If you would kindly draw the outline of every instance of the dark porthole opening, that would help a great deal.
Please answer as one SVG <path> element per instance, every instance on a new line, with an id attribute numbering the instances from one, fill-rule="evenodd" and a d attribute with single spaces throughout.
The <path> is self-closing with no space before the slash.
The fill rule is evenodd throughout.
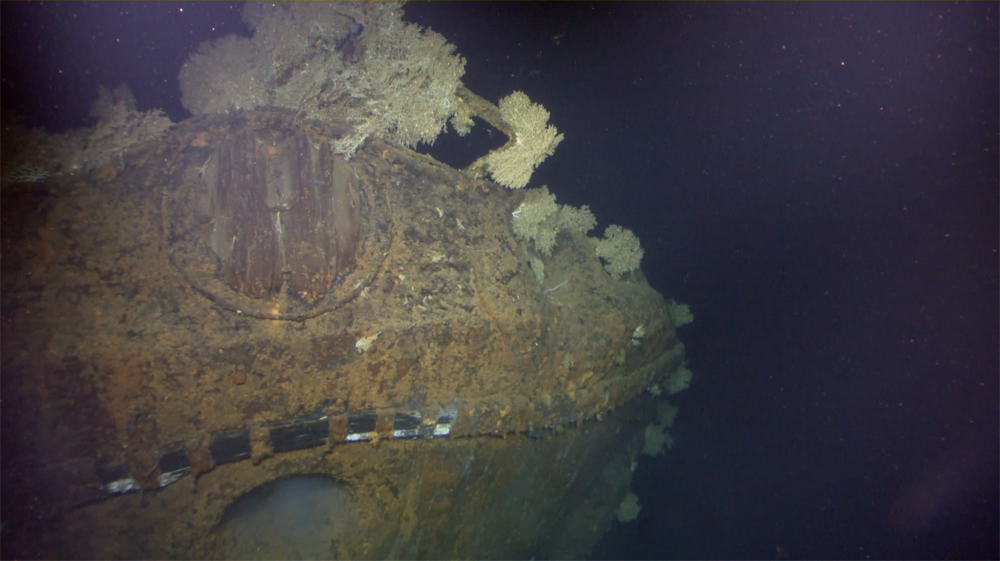
<path id="1" fill-rule="evenodd" d="M 349 494 L 344 486 L 328 476 L 318 475 L 300 475 L 278 479 L 259 486 L 244 494 L 227 507 L 218 529 L 220 554 L 225 559 L 329 559 L 340 558 L 339 547 L 352 525 L 353 511 Z"/>

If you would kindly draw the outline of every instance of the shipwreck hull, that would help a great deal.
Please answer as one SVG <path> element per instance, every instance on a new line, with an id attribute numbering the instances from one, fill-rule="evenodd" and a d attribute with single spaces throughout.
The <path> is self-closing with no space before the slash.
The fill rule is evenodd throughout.
<path id="1" fill-rule="evenodd" d="M 182 122 L 168 137 L 125 155 L 125 165 L 3 192 L 2 308 L 4 556 L 24 557 L 239 557 L 225 526 L 239 497 L 281 478 L 318 475 L 336 484 L 339 509 L 330 524 L 327 557 L 583 557 L 607 528 L 628 485 L 631 464 L 641 449 L 641 429 L 656 413 L 644 390 L 683 365 L 683 353 L 661 296 L 642 280 L 615 281 L 604 271 L 586 237 L 566 233 L 546 267 L 546 287 L 539 284 L 509 224 L 522 196 L 404 149 L 370 140 L 348 163 L 328 147 L 344 131 L 295 122 L 292 113 L 262 112 Z M 647 333 L 640 343 L 631 338 L 638 325 Z"/>

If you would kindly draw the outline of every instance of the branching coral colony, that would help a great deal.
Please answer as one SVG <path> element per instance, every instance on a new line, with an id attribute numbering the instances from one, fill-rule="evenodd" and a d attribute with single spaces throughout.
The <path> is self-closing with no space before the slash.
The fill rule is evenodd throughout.
<path id="1" fill-rule="evenodd" d="M 538 189 L 527 190 L 523 201 L 512 213 L 512 226 L 516 238 L 526 243 L 531 243 L 538 256 L 533 256 L 531 265 L 541 283 L 544 279 L 544 265 L 541 261 L 541 256 L 551 256 L 556 243 L 559 232 L 575 231 L 585 235 L 596 226 L 596 219 L 586 204 L 580 208 L 557 204 L 555 196 L 544 186 Z M 637 238 L 632 231 L 613 224 L 605 230 L 604 239 L 595 240 L 595 254 L 605 261 L 605 270 L 616 279 L 633 270 L 638 269 L 644 253 Z"/>
<path id="2" fill-rule="evenodd" d="M 179 77 L 183 105 L 195 115 L 222 114 L 269 106 L 295 111 L 296 119 L 334 122 L 347 125 L 349 132 L 333 143 L 333 150 L 349 159 L 370 136 L 412 148 L 420 144 L 432 144 L 450 122 L 459 134 L 468 133 L 476 115 L 508 136 L 508 144 L 478 159 L 464 171 L 480 177 L 487 175 L 497 183 L 512 189 L 524 188 L 539 165 L 553 153 L 564 137 L 549 121 L 550 112 L 517 90 L 494 105 L 461 86 L 466 62 L 442 35 L 402 21 L 401 3 L 247 3 L 242 16 L 254 33 L 251 38 L 230 35 L 200 45 L 181 69 Z M 131 146 L 160 137 L 172 124 L 161 111 L 137 112 L 133 95 L 124 84 L 113 91 L 102 89 L 92 112 L 98 123 L 94 128 L 64 135 L 48 135 L 31 157 L 5 158 L 5 181 L 39 181 L 54 174 L 80 169 L 92 169 L 115 162 L 124 165 L 123 153 Z M 555 197 L 544 187 L 529 191 L 511 219 L 515 235 L 537 251 L 539 281 L 543 280 L 541 256 L 551 256 L 560 229 L 588 233 L 597 223 L 589 209 L 555 204 Z M 616 279 L 639 267 L 643 253 L 633 232 L 613 225 L 606 230 L 604 239 L 596 242 L 596 256 L 606 261 L 605 268 Z"/>
<path id="3" fill-rule="evenodd" d="M 517 190 L 526 186 L 533 172 L 542 161 L 554 153 L 555 149 L 564 137 L 554 126 L 548 124 L 549 112 L 540 105 L 531 102 L 527 95 L 520 91 L 516 91 L 499 101 L 499 110 L 504 121 L 510 125 L 514 133 L 513 145 L 491 153 L 486 157 L 485 162 L 490 174 L 497 183 Z"/>
<path id="4" fill-rule="evenodd" d="M 544 283 L 544 264 L 541 259 L 541 255 L 550 256 L 555 245 L 558 231 L 575 231 L 586 235 L 596 224 L 596 219 L 586 205 L 580 208 L 556 204 L 554 197 L 544 185 L 541 189 L 527 190 L 524 200 L 512 214 L 512 224 L 515 235 L 521 241 L 532 244 L 537 255 L 531 255 L 529 260 L 531 267 L 540 283 Z"/>
<path id="5" fill-rule="evenodd" d="M 632 231 L 617 225 L 609 225 L 605 231 L 604 238 L 596 243 L 596 255 L 606 261 L 605 268 L 613 277 L 618 278 L 627 273 L 638 268 L 644 253 L 643 249 L 639 246 L 639 241 Z"/>
<path id="6" fill-rule="evenodd" d="M 195 113 L 245 109 L 266 105 L 291 108 L 305 119 L 348 121 L 352 131 L 334 143 L 334 150 L 349 159 L 369 136 L 410 147 L 433 143 L 449 121 L 460 135 L 468 132 L 476 115 L 508 135 L 509 143 L 474 162 L 466 171 L 478 176 L 488 175 L 499 184 L 516 190 L 526 186 L 537 167 L 552 154 L 564 137 L 549 121 L 550 112 L 517 90 L 494 105 L 461 86 L 466 62 L 440 34 L 403 22 L 400 4 L 345 4 L 280 3 L 247 5 L 243 17 L 256 32 L 251 39 L 224 39 L 201 46 L 182 70 L 180 78 L 185 104 Z M 597 223 L 589 209 L 556 204 L 546 187 L 528 192 L 522 204 L 513 213 L 512 224 L 516 237 L 532 244 L 538 254 L 532 267 L 541 282 L 545 278 L 541 256 L 551 256 L 559 230 L 572 230 L 587 234 Z M 633 233 L 614 225 L 597 244 L 597 255 L 607 261 L 606 269 L 615 279 L 638 267 L 643 253 Z"/>
<path id="7" fill-rule="evenodd" d="M 455 47 L 439 34 L 402 21 L 401 3 L 248 3 L 242 16 L 255 31 L 253 38 L 223 38 L 213 43 L 203 43 L 180 72 L 182 101 L 195 115 L 268 106 L 293 109 L 301 119 L 348 121 L 353 130 L 335 143 L 334 149 L 349 159 L 369 135 L 412 148 L 419 143 L 431 144 L 443 130 L 449 118 L 466 132 L 468 118 L 458 114 L 462 105 L 455 96 L 464 74 L 465 60 L 454 53 Z"/>
<path id="8" fill-rule="evenodd" d="M 173 124 L 161 110 L 137 111 L 134 97 L 127 85 L 121 84 L 113 90 L 100 86 L 98 98 L 90 107 L 90 117 L 96 120 L 95 126 L 52 135 L 41 129 L 26 130 L 15 121 L 4 126 L 2 184 L 41 182 L 50 177 L 81 170 L 94 170 L 110 164 L 125 167 L 124 153 L 131 148 L 162 137 Z"/>

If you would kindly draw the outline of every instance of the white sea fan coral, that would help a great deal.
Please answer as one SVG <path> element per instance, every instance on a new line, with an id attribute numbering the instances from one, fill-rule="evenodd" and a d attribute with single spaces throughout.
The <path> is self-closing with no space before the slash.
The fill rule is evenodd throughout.
<path id="1" fill-rule="evenodd" d="M 451 116 L 458 132 L 467 132 L 472 123 L 470 110 L 459 102 L 455 94 L 464 73 L 465 61 L 442 35 L 402 21 L 401 3 L 344 3 L 292 2 L 284 3 L 247 3 L 243 17 L 254 31 L 252 39 L 233 35 L 202 44 L 182 68 L 179 78 L 184 106 L 197 115 L 272 106 L 296 110 L 298 118 L 352 123 L 354 129 L 334 143 L 335 150 L 349 159 L 369 136 L 414 148 L 418 143 L 433 144 Z"/>
<path id="2" fill-rule="evenodd" d="M 582 234 L 586 234 L 596 226 L 597 222 L 596 218 L 590 210 L 588 205 L 584 205 L 579 208 L 568 205 L 561 205 L 558 220 L 558 229 L 575 231 Z"/>
<path id="3" fill-rule="evenodd" d="M 413 24 L 392 20 L 379 27 L 377 40 L 372 41 L 365 53 L 362 72 L 356 82 L 348 84 L 351 97 L 365 99 L 364 104 L 352 110 L 348 117 L 356 124 L 354 133 L 336 145 L 348 158 L 367 136 L 375 136 L 413 148 L 419 143 L 432 144 L 443 130 L 449 117 L 456 113 L 460 105 L 454 96 L 465 70 L 465 59 L 455 54 L 455 47 L 441 35 Z"/>
<path id="4" fill-rule="evenodd" d="M 135 98 L 127 85 L 123 84 L 111 91 L 102 86 L 99 91 L 99 97 L 92 105 L 90 115 L 99 119 L 94 127 L 88 131 L 85 147 L 74 156 L 71 168 L 96 169 L 116 161 L 124 165 L 123 157 L 125 152 L 132 147 L 161 138 L 173 124 L 163 111 L 158 109 L 142 112 L 136 110 Z"/>
<path id="5" fill-rule="evenodd" d="M 596 244 L 596 255 L 606 261 L 605 268 L 616 280 L 626 273 L 638 268 L 644 253 L 637 238 L 632 231 L 617 225 L 610 225 L 605 231 L 604 240 L 598 240 Z"/>
<path id="6" fill-rule="evenodd" d="M 255 41 L 231 33 L 212 42 L 203 42 L 198 49 L 182 67 L 178 77 L 182 94 L 181 103 L 194 115 L 224 112 L 229 109 L 248 110 L 270 104 L 272 92 L 265 82 L 266 68 L 262 61 L 266 58 Z"/>
<path id="7" fill-rule="evenodd" d="M 550 255 L 555 244 L 556 232 L 554 223 L 549 219 L 558 214 L 559 206 L 556 202 L 556 197 L 549 192 L 546 186 L 539 189 L 534 189 L 527 192 L 524 200 L 512 214 L 513 229 L 516 237 L 524 241 L 533 241 L 536 251 L 545 255 Z"/>
<path id="8" fill-rule="evenodd" d="M 516 91 L 501 100 L 498 105 L 503 120 L 515 130 L 516 142 L 512 147 L 491 153 L 485 159 L 488 171 L 496 182 L 507 187 L 518 189 L 526 186 L 533 172 L 544 159 L 553 154 L 556 147 L 564 138 L 564 134 L 559 134 L 555 126 L 547 124 L 550 114 L 543 106 L 531 102 L 527 95 L 520 91 Z"/>
<path id="9" fill-rule="evenodd" d="M 694 321 L 694 317 L 688 305 L 678 303 L 674 300 L 670 300 L 668 304 L 668 314 L 675 329 L 693 322 Z"/>
<path id="10" fill-rule="evenodd" d="M 520 240 L 533 242 L 535 250 L 546 256 L 551 255 L 560 231 L 574 231 L 585 234 L 596 225 L 596 218 L 586 205 L 580 208 L 557 204 L 555 196 L 550 193 L 546 186 L 536 189 L 527 190 L 524 200 L 512 214 L 512 222 L 515 235 Z"/>
<path id="11" fill-rule="evenodd" d="M 682 367 L 669 375 L 664 385 L 664 389 L 671 395 L 676 394 L 688 388 L 690 384 L 693 374 L 687 367 Z"/>
<path id="12" fill-rule="evenodd" d="M 620 504 L 616 512 L 616 517 L 620 522 L 625 523 L 635 520 L 642 508 L 641 504 L 637 496 L 629 491 Z"/>

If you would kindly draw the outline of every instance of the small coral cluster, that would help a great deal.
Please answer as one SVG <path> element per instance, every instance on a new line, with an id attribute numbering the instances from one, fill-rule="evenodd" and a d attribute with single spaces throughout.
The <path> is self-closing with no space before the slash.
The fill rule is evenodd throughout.
<path id="1" fill-rule="evenodd" d="M 664 385 L 664 388 L 668 394 L 673 395 L 678 393 L 686 389 L 690 386 L 690 382 L 693 376 L 691 370 L 686 367 L 683 367 L 672 372 L 668 377 Z"/>
<path id="2" fill-rule="evenodd" d="M 39 128 L 27 129 L 17 118 L 7 122 L 3 130 L 2 151 L 3 169 L 1 185 L 41 182 L 52 176 L 57 176 L 76 171 L 95 169 L 111 164 L 124 166 L 124 155 L 130 148 L 162 137 L 173 124 L 161 110 L 137 111 L 135 98 L 127 85 L 122 84 L 112 90 L 101 86 L 97 100 L 92 104 L 89 116 L 96 121 L 94 126 L 53 134 Z"/>
<path id="3" fill-rule="evenodd" d="M 633 492 L 628 492 L 620 504 L 616 512 L 616 517 L 620 522 L 625 523 L 635 520 L 642 508 L 641 504 L 637 496 Z"/>
<path id="4" fill-rule="evenodd" d="M 90 116 L 97 118 L 97 122 L 90 132 L 83 148 L 77 155 L 75 160 L 70 168 L 96 169 L 118 160 L 124 167 L 123 154 L 130 147 L 161 138 L 173 124 L 163 111 L 158 109 L 142 112 L 137 110 L 134 96 L 126 84 L 122 84 L 113 90 L 100 86 L 98 100 L 91 105 Z"/>
<path id="5" fill-rule="evenodd" d="M 586 235 L 596 224 L 596 219 L 586 205 L 580 208 L 557 204 L 555 196 L 550 193 L 546 186 L 527 191 L 524 200 L 512 214 L 513 229 L 516 237 L 525 242 L 532 242 L 536 251 L 543 255 L 550 256 L 556 244 L 558 231 L 575 231 Z"/>
<path id="6" fill-rule="evenodd" d="M 672 426 L 679 411 L 677 407 L 670 404 L 664 401 L 657 402 L 658 418 L 657 422 L 646 426 L 644 433 L 644 442 L 643 453 L 650 456 L 656 456 L 661 455 L 664 451 L 664 446 L 669 449 L 674 445 L 674 440 L 667 430 Z"/>
<path id="7" fill-rule="evenodd" d="M 561 231 L 574 231 L 585 235 L 596 226 L 596 218 L 586 205 L 580 208 L 557 204 L 555 196 L 549 192 L 547 186 L 541 188 L 528 190 L 522 202 L 512 214 L 512 223 L 515 236 L 522 241 L 531 242 L 538 253 L 545 256 L 550 256 L 556 244 L 557 235 Z M 596 240 L 596 255 L 605 261 L 605 269 L 616 279 L 629 272 L 638 268 L 644 253 L 637 238 L 632 231 L 617 225 L 610 225 L 605 231 L 604 239 Z"/>
<path id="8" fill-rule="evenodd" d="M 694 317 L 688 305 L 678 303 L 674 300 L 670 300 L 668 304 L 668 314 L 675 329 L 693 322 L 694 321 Z"/>
<path id="9" fill-rule="evenodd" d="M 51 172 L 43 167 L 30 163 L 15 167 L 10 173 L 5 176 L 4 183 L 34 183 L 43 181 L 51 176 Z"/>
<path id="10" fill-rule="evenodd" d="M 616 279 L 633 270 L 638 269 L 644 252 L 640 246 L 639 241 L 632 231 L 617 225 L 609 225 L 605 231 L 604 238 L 596 243 L 596 255 L 606 261 L 605 268 Z"/>

